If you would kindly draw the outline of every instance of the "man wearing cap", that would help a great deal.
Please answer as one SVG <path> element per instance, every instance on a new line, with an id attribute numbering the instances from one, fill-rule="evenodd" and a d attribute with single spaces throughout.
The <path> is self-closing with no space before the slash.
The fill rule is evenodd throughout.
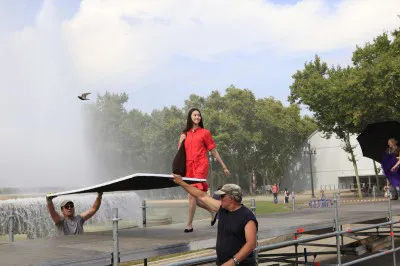
<path id="1" fill-rule="evenodd" d="M 246 207 L 242 203 L 242 192 L 240 186 L 233 184 L 226 184 L 219 190 L 214 193 L 221 196 L 220 200 L 213 199 L 204 192 L 188 184 L 182 180 L 181 176 L 173 174 L 174 178 L 173 181 L 180 186 L 196 199 L 200 201 L 210 209 L 218 213 L 219 220 L 218 225 L 216 248 L 217 258 L 217 265 L 229 266 L 238 265 L 256 265 L 254 253 L 253 252 L 256 246 L 258 225 L 255 215 Z"/>
<path id="2" fill-rule="evenodd" d="M 56 197 L 46 197 L 48 209 L 51 216 L 56 226 L 57 230 L 57 235 L 75 235 L 84 233 L 83 224 L 93 216 L 97 212 L 100 207 L 102 198 L 102 192 L 98 192 L 98 195 L 92 207 L 88 210 L 80 214 L 75 215 L 74 203 L 70 200 L 65 200 L 61 203 L 60 207 L 61 207 L 62 216 L 56 211 L 52 199 Z"/>

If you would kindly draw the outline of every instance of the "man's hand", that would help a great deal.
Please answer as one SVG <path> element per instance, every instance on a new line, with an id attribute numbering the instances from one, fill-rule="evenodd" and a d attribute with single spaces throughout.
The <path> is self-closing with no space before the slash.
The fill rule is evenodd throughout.
<path id="1" fill-rule="evenodd" d="M 98 197 L 102 197 L 103 193 L 104 192 L 98 192 L 97 195 L 98 193 Z"/>
<path id="2" fill-rule="evenodd" d="M 50 196 L 46 195 L 46 200 L 48 201 L 52 201 L 53 199 L 57 197 L 58 196 Z"/>
<path id="3" fill-rule="evenodd" d="M 172 174 L 174 178 L 173 177 L 173 182 L 179 185 L 180 185 L 184 182 L 182 178 L 182 176 L 176 174 Z"/>

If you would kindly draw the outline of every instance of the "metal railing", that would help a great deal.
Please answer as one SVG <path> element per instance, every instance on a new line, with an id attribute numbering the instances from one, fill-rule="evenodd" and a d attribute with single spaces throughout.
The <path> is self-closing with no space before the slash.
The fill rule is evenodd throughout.
<path id="1" fill-rule="evenodd" d="M 393 225 L 400 223 L 400 221 L 393 221 L 392 211 L 390 197 L 387 201 L 388 207 L 388 221 L 352 229 L 342 230 L 342 226 L 339 219 L 339 195 L 335 192 L 333 201 L 334 213 L 333 232 L 326 233 L 319 235 L 297 239 L 297 235 L 305 232 L 295 233 L 295 240 L 286 241 L 274 244 L 257 246 L 254 252 L 257 262 L 268 261 L 264 258 L 270 254 L 260 254 L 260 253 L 278 249 L 291 246 L 295 246 L 295 255 L 291 254 L 286 257 L 296 259 L 294 265 L 302 264 L 307 265 L 324 265 L 306 261 L 307 256 L 306 249 L 304 253 L 305 262 L 299 262 L 298 257 L 302 255 L 298 251 L 298 245 L 314 241 L 335 237 L 336 245 L 326 245 L 328 247 L 336 247 L 337 264 L 333 265 L 341 265 L 345 266 L 354 264 L 389 254 L 393 254 L 393 265 L 396 265 L 396 251 L 400 250 L 400 247 L 395 248 L 395 238 Z M 391 238 L 391 249 L 380 251 L 374 254 L 361 258 L 356 259 L 342 264 L 341 260 L 342 255 L 341 248 L 343 245 L 343 236 L 362 231 L 381 228 L 382 227 L 389 227 L 389 234 Z M 118 266 L 120 262 L 118 223 L 120 219 L 118 216 L 118 208 L 113 208 L 113 216 L 112 220 L 113 226 L 113 251 L 111 255 L 111 265 Z M 192 259 L 165 265 L 169 266 L 200 265 L 216 262 L 217 258 L 216 255 Z M 14 216 L 10 214 L 9 221 L 9 242 L 14 242 L 14 232 L 13 228 L 14 220 Z M 144 199 L 142 202 L 143 227 L 146 227 L 146 209 L 148 208 Z M 255 199 L 251 199 L 250 204 L 250 208 L 256 215 L 256 203 Z M 292 193 L 293 212 L 295 204 L 295 197 Z M 331 252 L 318 252 L 318 254 L 334 254 Z M 147 266 L 147 258 L 143 258 L 144 265 Z M 311 246 L 318 244 L 309 244 Z"/>
<path id="2" fill-rule="evenodd" d="M 387 222 L 380 223 L 352 229 L 343 230 L 339 220 L 339 206 L 337 193 L 334 194 L 334 232 L 304 238 L 281 242 L 281 243 L 258 246 L 255 250 L 256 258 L 257 262 L 260 261 L 260 257 L 264 257 L 262 255 L 258 255 L 259 253 L 282 248 L 292 246 L 296 246 L 296 261 L 294 265 L 300 264 L 309 265 L 324 265 L 320 263 L 308 262 L 299 262 L 297 259 L 297 245 L 318 240 L 334 237 L 336 238 L 336 248 L 337 264 L 333 264 L 336 265 L 347 266 L 373 259 L 388 254 L 392 254 L 393 258 L 393 265 L 396 266 L 396 251 L 400 250 L 400 247 L 396 248 L 394 240 L 395 238 L 393 229 L 393 225 L 400 223 L 400 221 L 393 222 L 391 204 L 390 199 L 387 200 L 388 204 L 388 211 L 389 217 Z M 373 229 L 388 226 L 389 226 L 391 239 L 391 248 L 365 257 L 360 258 L 344 263 L 341 262 L 342 255 L 341 248 L 343 244 L 341 238 L 347 234 Z M 203 264 L 215 262 L 217 258 L 216 256 L 209 256 L 207 257 L 199 258 L 168 264 L 165 266 L 203 265 Z M 326 254 L 331 254 L 333 253 L 327 252 Z"/>

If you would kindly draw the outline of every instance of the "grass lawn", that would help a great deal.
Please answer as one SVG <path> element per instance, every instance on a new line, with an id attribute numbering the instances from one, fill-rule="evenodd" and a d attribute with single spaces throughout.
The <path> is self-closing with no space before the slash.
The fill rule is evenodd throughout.
<path id="1" fill-rule="evenodd" d="M 290 204 L 286 204 L 286 205 L 281 203 L 275 204 L 273 202 L 265 201 L 257 201 L 256 199 L 256 214 L 259 215 L 264 214 L 275 213 L 291 211 L 292 205 Z M 245 200 L 243 203 L 244 205 L 250 209 L 250 202 L 249 200 Z"/>
<path id="2" fill-rule="evenodd" d="M 15 234 L 14 237 L 14 241 L 22 240 L 26 240 L 27 239 L 27 235 L 23 234 Z M 0 243 L 7 243 L 9 239 L 9 236 L 7 235 L 0 235 Z"/>

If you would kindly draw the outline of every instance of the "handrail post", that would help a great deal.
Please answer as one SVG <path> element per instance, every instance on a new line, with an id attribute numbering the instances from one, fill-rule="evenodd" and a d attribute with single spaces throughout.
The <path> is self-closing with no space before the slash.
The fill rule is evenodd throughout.
<path id="1" fill-rule="evenodd" d="M 389 216 L 390 228 L 391 242 L 393 253 L 392 251 L 393 257 L 393 265 L 396 266 L 396 260 L 395 243 L 395 238 L 393 230 L 393 221 L 392 217 L 391 200 L 389 196 L 388 198 L 388 208 Z M 389 188 L 387 188 L 388 193 L 389 192 Z M 395 188 L 396 190 L 396 187 Z"/>
<path id="2" fill-rule="evenodd" d="M 340 233 L 339 217 L 338 204 L 337 193 L 334 193 L 334 211 L 335 219 L 334 217 L 336 236 L 337 255 L 337 265 L 341 266 L 341 251 L 340 238 L 339 231 Z"/>
<path id="3" fill-rule="evenodd" d="M 256 202 L 255 198 L 252 198 L 250 202 L 250 206 L 251 210 L 254 214 L 255 216 L 256 214 Z M 257 247 L 254 251 L 254 253 L 256 265 L 258 265 L 258 252 Z M 258 245 L 258 233 L 256 236 L 256 248 Z"/>
<path id="4" fill-rule="evenodd" d="M 9 242 L 14 242 L 14 214 L 13 211 L 9 217 Z"/>
<path id="5" fill-rule="evenodd" d="M 147 220 L 146 217 L 146 208 L 147 210 L 146 200 L 142 200 L 142 226 L 145 227 L 146 227 Z"/>
<path id="6" fill-rule="evenodd" d="M 114 208 L 112 209 L 113 213 L 113 220 L 112 218 L 113 226 L 113 258 L 112 265 L 114 266 L 118 266 L 119 264 L 120 259 L 119 252 L 119 245 L 118 226 L 118 220 L 119 222 L 120 218 L 118 218 L 118 208 Z"/>
<path id="7" fill-rule="evenodd" d="M 291 194 L 292 194 L 292 209 L 294 212 L 295 208 L 295 194 L 293 190 Z"/>

